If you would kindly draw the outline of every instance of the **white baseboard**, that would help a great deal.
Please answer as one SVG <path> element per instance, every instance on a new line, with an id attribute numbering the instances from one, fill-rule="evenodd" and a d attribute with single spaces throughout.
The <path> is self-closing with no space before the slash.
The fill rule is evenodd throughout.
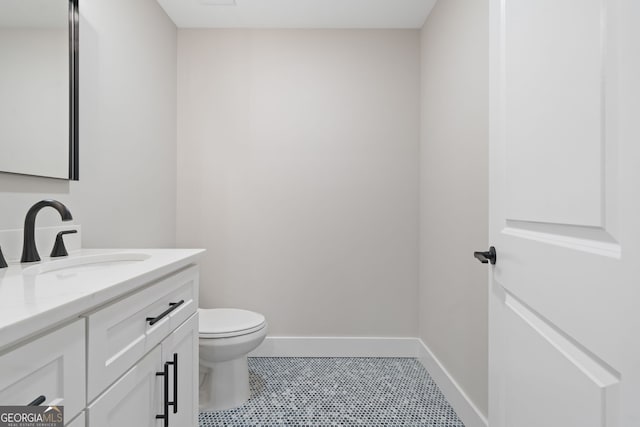
<path id="1" fill-rule="evenodd" d="M 408 357 L 418 359 L 429 373 L 466 427 L 487 427 L 488 423 L 486 418 L 447 371 L 421 339 L 411 337 L 268 337 L 257 349 L 250 353 L 248 357 Z"/>
<path id="2" fill-rule="evenodd" d="M 488 421 L 486 417 L 469 398 L 459 385 L 425 344 L 421 339 L 417 339 L 419 346 L 419 354 L 418 359 L 429 373 L 466 427 L 488 427 Z"/>
<path id="3" fill-rule="evenodd" d="M 263 343 L 255 350 L 249 354 L 249 357 L 410 357 L 417 358 L 419 354 L 419 344 L 416 338 L 377 337 L 267 337 Z"/>

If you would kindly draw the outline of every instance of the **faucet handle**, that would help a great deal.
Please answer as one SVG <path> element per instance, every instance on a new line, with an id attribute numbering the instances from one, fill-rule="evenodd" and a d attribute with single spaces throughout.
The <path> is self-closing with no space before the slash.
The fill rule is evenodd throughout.
<path id="1" fill-rule="evenodd" d="M 58 257 L 69 256 L 64 243 L 63 235 L 68 234 L 72 234 L 77 233 L 77 230 L 67 230 L 57 233 L 55 243 L 51 253 L 49 257 Z"/>
<path id="2" fill-rule="evenodd" d="M 8 266 L 8 265 L 2 253 L 1 247 L 0 249 L 0 268 L 7 268 Z"/>

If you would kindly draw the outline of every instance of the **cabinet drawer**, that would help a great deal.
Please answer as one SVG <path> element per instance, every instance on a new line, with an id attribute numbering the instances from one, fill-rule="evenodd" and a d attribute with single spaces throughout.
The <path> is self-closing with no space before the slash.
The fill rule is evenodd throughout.
<path id="1" fill-rule="evenodd" d="M 194 266 L 183 270 L 121 300 L 88 315 L 88 398 L 90 402 L 103 390 L 111 384 L 179 325 L 196 312 L 198 304 L 198 269 Z"/>
<path id="2" fill-rule="evenodd" d="M 83 318 L 71 324 L 56 330 L 8 352 L 0 355 L 0 365 L 2 373 L 0 377 L 0 405 L 26 405 L 40 396 L 45 396 L 41 405 L 64 405 L 65 419 L 73 419 L 85 406 L 85 326 Z"/>

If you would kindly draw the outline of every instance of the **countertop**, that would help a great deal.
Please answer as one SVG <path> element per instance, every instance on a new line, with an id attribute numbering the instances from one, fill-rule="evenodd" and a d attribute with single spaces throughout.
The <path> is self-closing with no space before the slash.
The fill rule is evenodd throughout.
<path id="1" fill-rule="evenodd" d="M 21 264 L 17 263 L 10 263 L 8 268 L 0 269 L 0 352 L 44 330 L 66 322 L 133 291 L 172 272 L 196 263 L 200 255 L 205 251 L 201 249 L 81 249 L 70 253 L 69 258 L 92 256 L 111 253 L 125 253 L 148 254 L 148 258 L 142 261 L 124 262 L 113 267 L 97 266 L 93 268 L 79 269 L 73 272 L 55 271 L 44 274 L 26 274 L 24 270 L 40 263 Z M 55 262 L 43 257 L 42 263 Z"/>

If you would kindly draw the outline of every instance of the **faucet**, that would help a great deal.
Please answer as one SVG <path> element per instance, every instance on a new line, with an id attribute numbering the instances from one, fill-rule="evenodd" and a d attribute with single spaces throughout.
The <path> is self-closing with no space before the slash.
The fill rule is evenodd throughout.
<path id="1" fill-rule="evenodd" d="M 57 210 L 60 214 L 63 221 L 68 221 L 73 219 L 71 214 L 65 205 L 58 201 L 54 200 L 43 200 L 33 205 L 28 211 L 25 218 L 23 249 L 21 260 L 22 263 L 40 261 L 40 258 L 36 247 L 35 238 L 35 220 L 38 213 L 43 207 L 51 207 Z"/>
<path id="2" fill-rule="evenodd" d="M 0 268 L 7 268 L 8 266 L 8 265 L 2 253 L 1 247 L 0 249 Z"/>

